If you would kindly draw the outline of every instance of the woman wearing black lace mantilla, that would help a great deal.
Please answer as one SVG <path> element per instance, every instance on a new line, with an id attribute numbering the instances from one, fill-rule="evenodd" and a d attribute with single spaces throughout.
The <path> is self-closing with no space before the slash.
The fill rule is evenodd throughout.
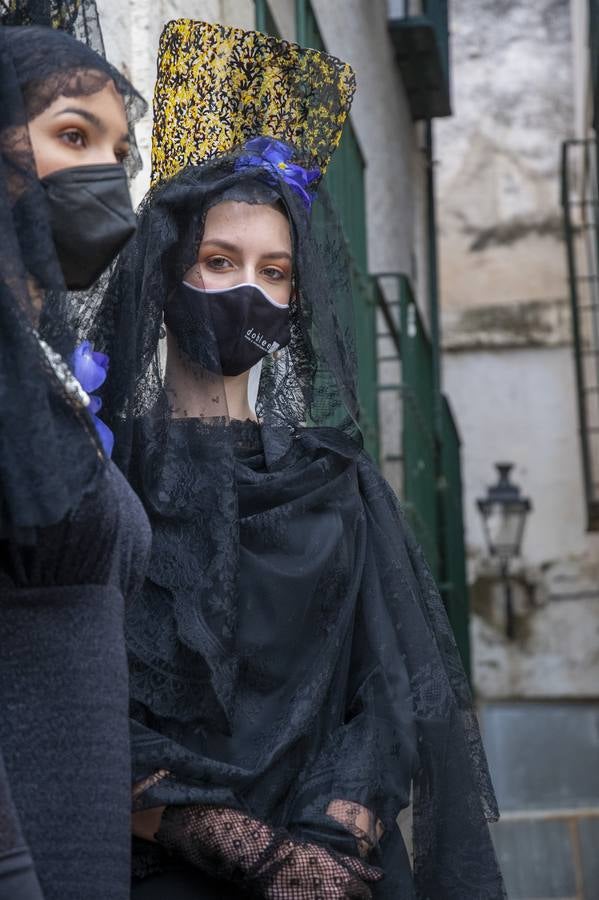
<path id="1" fill-rule="evenodd" d="M 95 312 L 85 294 L 67 292 L 90 286 L 136 229 L 123 161 L 130 151 L 132 121 L 146 106 L 130 84 L 97 53 L 65 32 L 31 24 L 39 20 L 66 27 L 83 24 L 91 5 L 86 2 L 9 2 L 0 6 L 0 899 L 18 900 L 127 900 L 130 888 L 130 770 L 127 669 L 123 630 L 124 597 L 142 581 L 149 547 L 149 527 L 142 507 L 110 458 L 112 435 L 98 416 L 109 361 L 66 323 L 74 316 L 87 338 Z"/>
<path id="2" fill-rule="evenodd" d="M 349 258 L 325 190 L 314 196 L 337 142 L 355 90 L 351 68 L 329 56 L 257 34 L 182 20 L 169 23 L 162 34 L 154 106 L 153 187 L 142 207 L 138 233 L 121 256 L 104 301 L 120 323 L 119 377 L 106 399 L 117 434 L 117 459 L 145 504 L 155 536 L 145 589 L 128 605 L 126 627 L 130 660 L 134 782 L 134 898 L 230 898 L 250 895 L 278 900 L 374 897 L 389 900 L 497 900 L 505 896 L 486 824 L 497 812 L 467 684 L 439 594 L 390 489 L 362 448 L 358 420 Z M 396 821 L 413 798 L 413 869 Z M 134 323 L 118 315 L 137 307 Z"/>

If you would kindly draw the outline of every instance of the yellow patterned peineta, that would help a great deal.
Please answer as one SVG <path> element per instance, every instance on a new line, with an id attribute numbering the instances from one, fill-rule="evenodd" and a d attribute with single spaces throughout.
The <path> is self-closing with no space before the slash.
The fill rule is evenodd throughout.
<path id="1" fill-rule="evenodd" d="M 350 66 L 327 54 L 259 33 L 180 18 L 166 24 L 160 39 L 157 80 L 154 93 L 154 117 L 152 147 L 152 186 L 171 177 L 187 165 L 194 165 L 238 147 L 251 137 L 266 136 L 285 141 L 295 149 L 297 162 L 307 168 L 318 167 L 323 175 L 339 141 L 355 90 L 355 76 Z"/>

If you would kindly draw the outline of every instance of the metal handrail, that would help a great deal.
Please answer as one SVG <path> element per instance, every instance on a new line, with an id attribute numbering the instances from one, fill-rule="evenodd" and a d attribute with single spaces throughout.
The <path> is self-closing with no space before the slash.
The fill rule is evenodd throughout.
<path id="1" fill-rule="evenodd" d="M 599 497 L 595 491 L 594 469 L 599 467 L 599 458 L 593 459 L 590 436 L 595 431 L 589 420 L 588 399 L 599 386 L 599 273 L 597 245 L 599 234 L 597 219 L 591 215 L 599 203 L 597 180 L 597 142 L 593 139 L 571 139 L 563 143 L 561 157 L 561 197 L 568 272 L 580 442 L 583 478 L 587 512 L 587 527 L 592 530 L 599 528 Z M 586 239 L 585 258 L 588 270 L 580 273 L 578 258 L 583 233 Z M 590 318 L 591 327 L 589 336 L 591 347 L 584 346 L 582 314 Z M 595 377 L 591 384 L 584 357 L 596 358 Z M 575 177 L 581 187 L 573 197 L 572 185 Z M 574 212 L 578 213 L 579 221 L 574 221 Z M 577 154 L 579 166 L 575 166 L 575 154 Z M 591 296 L 581 297 L 583 291 Z"/>

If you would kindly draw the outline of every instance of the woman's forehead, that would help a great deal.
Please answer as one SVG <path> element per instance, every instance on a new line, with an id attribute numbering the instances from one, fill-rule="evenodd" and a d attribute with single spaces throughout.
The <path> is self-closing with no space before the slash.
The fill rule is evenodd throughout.
<path id="1" fill-rule="evenodd" d="M 249 237 L 257 241 L 262 237 L 276 237 L 290 244 L 289 222 L 284 212 L 276 206 L 271 204 L 252 203 L 236 200 L 224 200 L 209 209 L 205 220 L 203 238 L 204 242 L 216 235 L 221 236 L 225 234 Z"/>

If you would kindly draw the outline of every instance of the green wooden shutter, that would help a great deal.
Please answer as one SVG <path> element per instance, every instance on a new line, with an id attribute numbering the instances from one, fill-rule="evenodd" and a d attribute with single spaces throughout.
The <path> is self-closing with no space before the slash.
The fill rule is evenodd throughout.
<path id="1" fill-rule="evenodd" d="M 281 37 L 267 0 L 254 0 L 255 6 L 255 14 L 256 30 L 274 37 Z"/>
<path id="2" fill-rule="evenodd" d="M 442 541 L 443 567 L 441 589 L 445 605 L 454 633 L 466 673 L 470 679 L 469 597 L 466 568 L 466 555 L 464 535 L 463 504 L 463 488 L 461 474 L 461 441 L 447 397 L 442 397 L 442 449 L 441 458 L 442 476 L 440 480 L 442 527 Z"/>
<path id="3" fill-rule="evenodd" d="M 400 276 L 401 383 L 403 406 L 402 444 L 404 481 L 403 498 L 404 507 L 436 580 L 440 581 L 441 563 L 438 541 L 439 526 L 437 500 L 437 451 L 435 431 L 432 347 L 424 326 L 408 280 L 405 276 Z"/>
<path id="4" fill-rule="evenodd" d="M 377 462 L 379 455 L 376 340 L 376 308 L 374 292 L 368 277 L 365 184 L 365 163 L 351 119 L 346 123 L 342 137 L 323 183 L 330 195 L 339 217 L 352 259 L 352 282 L 354 306 L 360 409 L 360 424 L 363 434 L 366 448 Z M 296 0 L 296 16 L 297 38 L 300 44 L 320 50 L 326 50 L 311 3 L 307 0 Z"/>

